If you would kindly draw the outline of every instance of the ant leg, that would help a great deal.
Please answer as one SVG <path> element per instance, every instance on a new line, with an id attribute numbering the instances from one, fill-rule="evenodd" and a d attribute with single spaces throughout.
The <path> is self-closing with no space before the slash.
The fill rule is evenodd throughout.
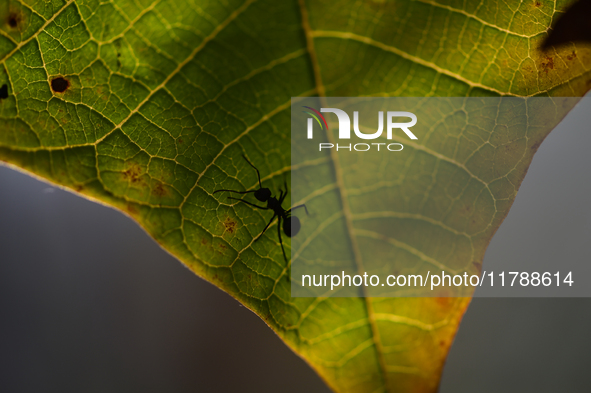
<path id="1" fill-rule="evenodd" d="M 250 166 L 254 168 L 257 173 L 258 180 L 259 184 L 259 187 L 262 188 L 261 180 L 259 170 L 248 160 L 244 154 L 242 154 L 242 156 L 247 162 Z"/>
<path id="2" fill-rule="evenodd" d="M 236 193 L 241 194 L 253 193 L 257 191 L 256 190 L 246 191 L 242 191 L 244 192 L 238 191 L 225 189 L 221 189 L 213 192 L 213 194 L 217 193 L 218 192 L 224 192 L 224 191 Z"/>
<path id="3" fill-rule="evenodd" d="M 287 187 L 284 195 L 283 193 L 281 198 L 279 198 L 279 204 L 281 205 L 287 196 L 288 194 L 288 192 Z"/>
<path id="4" fill-rule="evenodd" d="M 281 217 L 279 217 L 278 224 L 278 236 L 281 247 L 285 261 L 286 261 L 287 264 L 288 262 L 284 248 L 282 241 L 281 232 Z"/>
<path id="5" fill-rule="evenodd" d="M 254 241 L 255 241 L 259 240 L 271 224 L 276 216 L 277 215 L 274 215 L 266 226 L 263 230 L 257 237 Z"/>
<path id="6" fill-rule="evenodd" d="M 284 180 L 285 194 L 281 193 L 281 195 L 279 199 L 279 203 L 282 204 L 282 203 L 288 194 L 289 191 L 288 190 L 287 183 L 284 176 Z"/>
<path id="7" fill-rule="evenodd" d="M 287 213 L 291 213 L 292 211 L 302 207 L 304 207 L 305 210 L 307 215 L 309 215 L 309 213 L 305 204 L 301 204 L 303 205 L 300 205 L 293 207 L 287 211 Z"/>
<path id="8" fill-rule="evenodd" d="M 237 198 L 232 197 L 228 197 L 228 199 L 238 200 L 239 201 L 251 206 L 264 210 L 269 210 L 269 208 L 268 207 L 264 207 L 256 205 L 245 200 L 244 200 Z"/>

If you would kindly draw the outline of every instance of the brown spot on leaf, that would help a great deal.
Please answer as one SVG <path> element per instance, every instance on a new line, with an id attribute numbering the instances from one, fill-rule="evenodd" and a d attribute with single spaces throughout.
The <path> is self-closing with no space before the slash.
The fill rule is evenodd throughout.
<path id="1" fill-rule="evenodd" d="M 436 297 L 435 300 L 438 305 L 443 308 L 447 308 L 451 305 L 452 301 L 452 298 L 448 297 Z"/>
<path id="2" fill-rule="evenodd" d="M 534 6 L 534 7 L 538 8 L 542 6 L 541 2 L 537 1 L 535 1 Z"/>
<path id="3" fill-rule="evenodd" d="M 229 217 L 227 217 L 225 221 L 223 223 L 225 230 L 231 233 L 233 233 L 236 231 L 237 227 L 237 222 Z"/>
<path id="4" fill-rule="evenodd" d="M 541 144 L 541 142 L 537 142 L 535 143 L 530 147 L 531 151 L 535 153 L 538 149 Z"/>
<path id="5" fill-rule="evenodd" d="M 574 51 L 566 57 L 570 61 L 575 60 L 573 59 L 577 58 L 577 55 L 575 51 Z"/>
<path id="6" fill-rule="evenodd" d="M 542 70 L 546 73 L 550 72 L 549 71 L 549 70 L 554 69 L 554 59 L 550 56 L 546 56 L 542 63 L 541 62 Z"/>
<path id="7" fill-rule="evenodd" d="M 482 266 L 480 262 L 476 261 L 472 261 L 471 264 L 471 265 L 467 270 L 467 272 L 470 277 L 468 278 L 468 282 L 470 282 L 470 279 L 472 275 L 475 275 L 480 276 L 480 275 L 482 272 Z"/>
<path id="8" fill-rule="evenodd" d="M 177 143 L 182 144 L 183 144 L 183 139 L 179 138 L 177 141 Z"/>
<path id="9" fill-rule="evenodd" d="M 203 245 L 207 245 L 208 243 L 208 241 L 207 240 L 203 238 L 202 240 L 201 238 L 201 244 Z"/>
<path id="10" fill-rule="evenodd" d="M 131 214 L 132 215 L 136 215 L 138 214 L 138 210 L 137 209 L 133 204 L 128 203 L 126 207 L 127 212 Z"/>
<path id="11" fill-rule="evenodd" d="M 18 28 L 22 21 L 22 18 L 20 14 L 16 12 L 10 12 L 8 16 L 8 18 L 7 22 L 9 26 L 13 29 L 14 29 Z"/>
<path id="12" fill-rule="evenodd" d="M 162 184 L 163 183 L 158 183 L 154 189 L 152 191 L 153 195 L 157 196 L 158 197 L 163 197 L 167 195 L 168 193 L 167 191 Z"/>
<path id="13" fill-rule="evenodd" d="M 224 249 L 224 250 L 228 248 L 223 244 L 220 243 L 219 246 L 219 248 Z"/>
<path id="14" fill-rule="evenodd" d="M 51 80 L 51 87 L 54 92 L 61 93 L 65 92 L 70 86 L 70 84 L 68 80 L 62 77 L 58 77 Z"/>
<path id="15" fill-rule="evenodd" d="M 142 171 L 140 166 L 136 164 L 132 164 L 129 168 L 123 172 L 122 173 L 124 179 L 129 181 L 134 184 L 140 182 L 141 180 L 140 176 Z"/>
<path id="16" fill-rule="evenodd" d="M 460 209 L 459 207 L 458 213 L 465 217 L 473 215 L 472 214 L 472 208 L 474 207 L 468 204 L 464 204 Z"/>

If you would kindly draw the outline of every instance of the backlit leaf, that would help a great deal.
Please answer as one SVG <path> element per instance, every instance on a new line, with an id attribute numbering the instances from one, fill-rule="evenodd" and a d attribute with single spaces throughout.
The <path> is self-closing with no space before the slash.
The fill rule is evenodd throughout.
<path id="1" fill-rule="evenodd" d="M 240 156 L 245 152 L 260 170 L 264 185 L 277 192 L 290 172 L 290 96 L 456 96 L 503 95 L 582 96 L 591 86 L 591 51 L 588 45 L 568 44 L 544 53 L 539 49 L 554 19 L 568 7 L 570 1 L 420 0 L 327 1 L 323 0 L 215 0 L 5 0 L 0 6 L 0 89 L 0 141 L 0 160 L 130 214 L 156 241 L 200 276 L 222 288 L 259 315 L 338 392 L 435 392 L 445 358 L 469 298 L 290 298 L 289 273 L 273 230 L 256 244 L 251 243 L 269 218 L 268 214 L 241 204 L 231 205 L 211 193 L 220 187 L 255 187 L 257 177 Z M 507 213 L 534 152 L 550 129 L 543 129 L 529 140 L 509 183 L 497 185 L 504 199 L 495 222 L 475 246 L 478 264 L 493 233 Z M 472 170 L 485 174 L 491 163 L 484 162 Z M 493 154 L 494 159 L 505 160 L 503 154 Z"/>

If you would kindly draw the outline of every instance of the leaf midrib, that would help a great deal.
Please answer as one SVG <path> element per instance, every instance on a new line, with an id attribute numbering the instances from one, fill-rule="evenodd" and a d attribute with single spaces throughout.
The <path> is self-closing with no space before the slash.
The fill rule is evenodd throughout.
<path id="1" fill-rule="evenodd" d="M 340 164 L 335 152 L 331 151 L 330 154 L 335 174 L 336 188 L 340 198 L 347 229 L 347 233 L 352 246 L 355 262 L 359 272 L 363 272 L 363 266 L 355 236 L 353 234 L 353 226 L 350 209 L 346 195 Z M 308 53 L 313 70 L 315 83 L 321 102 L 323 102 L 326 95 L 325 87 L 322 81 L 321 72 L 315 50 L 313 33 L 309 23 L 308 11 L 304 0 L 298 0 L 301 16 L 302 28 L 305 34 Z M 371 329 L 373 345 L 375 346 L 378 359 L 380 374 L 383 381 L 384 390 L 386 390 L 387 382 L 387 368 L 383 350 L 372 304 L 365 288 L 362 287 L 364 303 L 366 308 L 367 316 Z M 325 131 L 329 143 L 334 141 L 332 135 L 327 128 Z"/>

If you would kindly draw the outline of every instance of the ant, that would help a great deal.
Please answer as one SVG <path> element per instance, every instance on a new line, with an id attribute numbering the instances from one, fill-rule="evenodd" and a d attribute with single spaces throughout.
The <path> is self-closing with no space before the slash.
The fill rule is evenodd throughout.
<path id="1" fill-rule="evenodd" d="M 213 194 L 226 191 L 241 194 L 254 193 L 255 198 L 259 201 L 268 203 L 266 207 L 255 204 L 239 198 L 228 197 L 228 199 L 237 200 L 253 207 L 264 210 L 272 210 L 274 215 L 263 230 L 257 237 L 255 241 L 259 240 L 277 216 L 278 218 L 278 236 L 284 257 L 287 263 L 286 253 L 283 246 L 281 234 L 281 227 L 286 235 L 291 238 L 299 233 L 301 226 L 299 218 L 291 215 L 291 212 L 299 208 L 304 208 L 307 214 L 309 214 L 305 203 L 286 210 L 281 206 L 288 193 L 287 185 L 285 182 L 285 193 L 281 188 L 279 198 L 273 197 L 269 188 L 263 188 L 262 185 L 259 170 L 247 159 L 245 155 L 242 156 L 248 164 L 255 169 L 258 178 L 259 188 L 255 190 L 247 191 L 238 191 L 223 189 L 214 191 Z M 283 219 L 283 226 L 280 225 Z"/>

